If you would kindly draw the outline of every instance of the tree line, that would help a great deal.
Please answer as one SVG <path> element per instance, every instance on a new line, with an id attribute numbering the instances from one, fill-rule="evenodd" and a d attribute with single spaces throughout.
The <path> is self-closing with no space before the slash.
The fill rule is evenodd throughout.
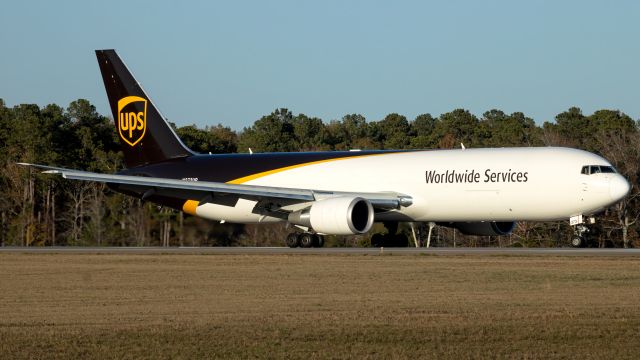
<path id="1" fill-rule="evenodd" d="M 93 105 L 83 98 L 72 102 L 66 108 L 53 104 L 42 107 L 32 104 L 22 104 L 9 108 L 0 100 L 0 244 L 20 246 L 84 245 L 103 246 L 180 246 L 280 245 L 287 231 L 285 224 L 259 225 L 221 224 L 197 218 L 116 193 L 101 184 L 67 180 L 15 164 L 26 162 L 108 173 L 113 173 L 123 168 L 123 161 L 112 119 L 98 113 Z M 562 146 L 579 148 L 604 156 L 631 182 L 632 190 L 628 197 L 599 216 L 593 232 L 599 246 L 640 246 L 637 221 L 640 214 L 638 192 L 640 123 L 618 110 L 600 110 L 586 116 L 579 108 L 573 107 L 555 116 L 555 121 L 538 124 L 521 112 L 507 113 L 494 109 L 477 116 L 464 109 L 457 109 L 437 116 L 422 114 L 411 120 L 394 112 L 377 121 L 368 121 L 360 114 L 351 114 L 329 122 L 279 108 L 238 132 L 221 125 L 200 128 L 194 125 L 174 128 L 183 142 L 196 152 L 209 153 L 299 151 L 315 151 L 361 149 L 445 149 L 461 147 Z M 545 223 L 518 222 L 513 234 L 507 237 L 482 237 L 464 236 L 451 229 L 438 227 L 432 242 L 438 245 L 484 246 L 565 246 L 570 239 L 571 229 L 566 221 Z M 367 246 L 370 240 L 369 235 L 327 238 L 327 246 Z M 383 229 L 378 224 L 373 231 Z"/>

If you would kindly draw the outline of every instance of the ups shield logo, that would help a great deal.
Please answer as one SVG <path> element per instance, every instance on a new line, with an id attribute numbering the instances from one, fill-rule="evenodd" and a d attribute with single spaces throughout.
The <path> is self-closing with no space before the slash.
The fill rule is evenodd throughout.
<path id="1" fill-rule="evenodd" d="M 134 146 L 143 139 L 146 131 L 147 100 L 137 96 L 128 96 L 118 100 L 118 128 L 119 134 L 122 140 L 131 146 Z"/>

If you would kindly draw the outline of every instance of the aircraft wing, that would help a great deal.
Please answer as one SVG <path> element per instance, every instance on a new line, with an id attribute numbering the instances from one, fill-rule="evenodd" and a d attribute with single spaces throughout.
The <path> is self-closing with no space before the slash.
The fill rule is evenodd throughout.
<path id="1" fill-rule="evenodd" d="M 174 179 L 98 173 L 40 165 L 24 163 L 17 164 L 43 169 L 43 173 L 60 175 L 64 178 L 68 179 L 99 182 L 110 184 L 115 184 L 120 188 L 140 193 L 144 199 L 152 195 L 167 196 L 185 200 L 197 200 L 203 203 L 207 202 L 233 206 L 239 197 L 263 202 L 268 201 L 277 203 L 277 207 L 283 207 L 294 204 L 311 202 L 337 196 L 357 196 L 368 200 L 374 208 L 381 210 L 389 210 L 411 205 L 411 197 L 393 192 L 360 193 L 346 192 L 337 192 L 320 190 L 264 186 L 201 181 L 189 181 Z"/>

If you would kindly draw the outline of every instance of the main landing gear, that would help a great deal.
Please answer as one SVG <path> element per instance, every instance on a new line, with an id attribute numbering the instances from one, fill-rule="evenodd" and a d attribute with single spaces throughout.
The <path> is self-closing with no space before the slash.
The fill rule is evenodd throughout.
<path id="1" fill-rule="evenodd" d="M 324 246 L 324 237 L 321 235 L 306 232 L 304 233 L 297 233 L 293 232 L 288 234 L 286 238 L 286 245 L 291 248 L 301 247 L 304 248 L 310 248 L 314 247 L 318 248 Z"/>
<path id="2" fill-rule="evenodd" d="M 397 233 L 398 226 L 398 222 L 384 222 L 383 224 L 388 231 L 388 234 L 375 233 L 371 238 L 371 247 L 407 247 L 409 242 L 408 238 L 405 234 L 401 233 Z"/>

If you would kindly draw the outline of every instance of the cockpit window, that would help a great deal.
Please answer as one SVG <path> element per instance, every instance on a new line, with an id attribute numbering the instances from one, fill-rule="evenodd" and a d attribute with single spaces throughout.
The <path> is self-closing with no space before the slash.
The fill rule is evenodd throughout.
<path id="1" fill-rule="evenodd" d="M 616 171 L 612 166 L 594 165 L 589 165 L 587 166 L 583 166 L 581 172 L 581 174 L 589 175 L 593 174 L 602 173 L 616 173 Z"/>

